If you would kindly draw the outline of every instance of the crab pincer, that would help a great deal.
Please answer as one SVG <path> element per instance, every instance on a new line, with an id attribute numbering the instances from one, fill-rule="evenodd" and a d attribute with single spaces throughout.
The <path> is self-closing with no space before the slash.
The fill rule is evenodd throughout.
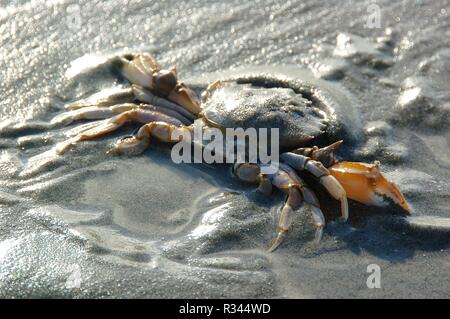
<path id="1" fill-rule="evenodd" d="M 338 180 L 347 193 L 348 198 L 367 205 L 378 206 L 385 206 L 387 203 L 386 199 L 390 200 L 401 207 L 407 216 L 411 213 L 411 209 L 402 193 L 396 185 L 385 177 L 379 170 L 380 164 L 377 162 L 370 164 L 359 162 L 339 162 L 328 168 L 331 175 Z"/>

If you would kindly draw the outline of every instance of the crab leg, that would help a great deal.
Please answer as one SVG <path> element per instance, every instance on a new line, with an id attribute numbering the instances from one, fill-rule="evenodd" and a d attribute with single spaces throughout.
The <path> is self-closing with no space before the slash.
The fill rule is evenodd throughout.
<path id="1" fill-rule="evenodd" d="M 62 124 L 67 125 L 71 123 L 76 120 L 89 119 L 103 119 L 111 117 L 115 115 L 114 111 L 111 108 L 107 107 L 88 106 L 82 108 L 76 109 L 66 112 L 59 114 L 52 119 L 50 123 L 54 125 L 60 125 Z"/>
<path id="2" fill-rule="evenodd" d="M 183 126 L 179 120 L 161 113 L 135 109 L 133 110 L 127 111 L 113 117 L 105 121 L 102 121 L 99 125 L 85 131 L 67 140 L 56 145 L 56 151 L 58 154 L 62 154 L 69 148 L 85 140 L 91 140 L 116 130 L 128 121 L 132 121 L 141 123 L 160 122 L 164 122 L 168 125 L 175 127 Z"/>
<path id="3" fill-rule="evenodd" d="M 119 140 L 111 151 L 112 152 L 119 153 L 138 154 L 144 151 L 150 143 L 150 140 L 152 136 L 163 142 L 170 143 L 174 143 L 179 142 L 184 134 L 190 134 L 189 128 L 184 126 L 177 126 L 164 122 L 159 121 L 157 122 L 151 122 L 141 127 L 135 136 L 130 136 Z M 172 138 L 172 136 L 178 136 L 176 139 Z"/>
<path id="4" fill-rule="evenodd" d="M 143 102 L 173 110 L 184 116 L 192 121 L 198 117 L 192 113 L 188 110 L 179 105 L 168 100 L 157 96 L 152 93 L 148 90 L 138 85 L 132 84 L 132 90 L 136 99 Z"/>
<path id="5" fill-rule="evenodd" d="M 134 110 L 144 112 L 156 112 L 164 114 L 180 121 L 182 124 L 187 125 L 191 124 L 192 122 L 182 115 L 173 110 L 158 106 L 142 104 L 139 105 L 131 103 L 125 103 L 107 107 L 101 107 L 93 106 L 85 107 L 69 111 L 58 115 L 51 120 L 51 123 L 55 125 L 63 124 L 67 125 L 76 120 L 91 119 L 104 119 L 109 118 L 124 112 Z"/>
<path id="6" fill-rule="evenodd" d="M 88 107 L 108 107 L 120 104 L 125 104 L 136 99 L 140 101 L 160 107 L 162 107 L 176 111 L 192 121 L 196 119 L 197 116 L 182 106 L 166 99 L 155 95 L 141 85 L 132 84 L 131 88 L 112 88 L 106 89 L 87 98 L 66 105 L 65 108 L 69 110 L 75 110 Z"/>
<path id="7" fill-rule="evenodd" d="M 237 163 L 234 167 L 234 172 L 238 178 L 246 182 L 259 183 L 261 188 L 265 188 L 263 185 L 268 181 L 275 186 L 288 195 L 285 203 L 281 210 L 277 230 L 277 237 L 272 242 L 268 250 L 270 252 L 274 251 L 283 241 L 289 228 L 292 224 L 295 211 L 301 206 L 303 199 L 295 181 L 293 181 L 285 171 L 280 170 L 271 175 L 265 176 L 262 174 L 259 166 L 255 164 L 243 163 Z"/>
<path id="8" fill-rule="evenodd" d="M 65 105 L 65 109 L 74 110 L 81 108 L 93 106 L 101 107 L 105 107 L 128 102 L 134 100 L 134 96 L 133 92 L 131 88 L 108 88 L 90 96 L 90 97 Z"/>
<path id="9" fill-rule="evenodd" d="M 322 212 L 320 208 L 320 204 L 315 194 L 298 175 L 291 167 L 285 164 L 281 163 L 280 166 L 282 170 L 286 172 L 301 192 L 305 202 L 310 206 L 315 224 L 316 230 L 315 238 L 318 243 L 322 237 L 323 229 L 325 226 L 325 219 Z"/>
<path id="10" fill-rule="evenodd" d="M 239 163 L 234 165 L 234 173 L 243 181 L 255 183 L 259 183 L 259 189 L 266 193 L 270 192 L 272 187 L 267 186 L 269 182 L 287 195 L 286 201 L 281 211 L 277 229 L 278 231 L 277 236 L 272 242 L 268 251 L 272 253 L 283 241 L 289 228 L 292 224 L 295 211 L 301 206 L 303 200 L 311 206 L 312 213 L 316 229 L 316 241 L 320 241 L 325 223 L 325 220 L 320 208 L 317 198 L 314 194 L 305 184 L 292 168 L 286 165 L 281 165 L 279 170 L 275 174 L 266 175 L 262 174 L 259 166 L 255 164 L 243 163 Z"/>
<path id="11" fill-rule="evenodd" d="M 321 162 L 314 160 L 309 157 L 302 155 L 288 152 L 280 155 L 281 159 L 295 169 L 301 171 L 307 171 L 317 178 L 318 178 L 320 182 L 335 199 L 340 200 L 341 206 L 341 217 L 345 222 L 348 218 L 348 205 L 346 192 L 339 182 L 334 176 L 330 174 L 329 170 L 323 166 Z"/>
<path id="12" fill-rule="evenodd" d="M 299 191 L 296 187 L 292 186 L 285 191 L 288 195 L 286 202 L 281 211 L 279 221 L 277 228 L 277 234 L 276 238 L 272 241 L 270 246 L 267 252 L 272 252 L 277 249 L 284 240 L 286 236 L 287 232 L 291 225 L 293 221 L 295 211 L 301 206 L 302 199 L 301 195 Z"/>
<path id="13" fill-rule="evenodd" d="M 68 149 L 74 146 L 80 142 L 84 140 L 90 140 L 116 130 L 123 125 L 125 121 L 121 122 L 103 121 L 98 125 L 75 136 L 65 141 L 56 144 L 54 148 L 57 154 L 60 155 L 64 154 Z"/>
<path id="14" fill-rule="evenodd" d="M 178 120 L 184 124 L 185 125 L 189 125 L 193 123 L 194 122 L 190 119 L 189 119 L 175 110 L 158 105 L 142 104 L 141 103 L 138 107 L 147 111 L 150 111 L 162 113 Z"/>
<path id="15" fill-rule="evenodd" d="M 319 243 L 321 239 L 323 234 L 323 230 L 325 226 L 325 218 L 320 208 L 319 208 L 315 206 L 311 206 L 311 210 L 316 229 L 315 236 L 315 243 Z"/>

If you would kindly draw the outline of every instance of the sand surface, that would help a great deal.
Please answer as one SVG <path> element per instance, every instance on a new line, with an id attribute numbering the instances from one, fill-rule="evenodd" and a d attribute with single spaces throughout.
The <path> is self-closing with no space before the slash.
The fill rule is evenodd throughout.
<path id="1" fill-rule="evenodd" d="M 341 297 L 421 298 L 450 297 L 450 238 L 449 234 L 450 202 L 450 3 L 446 1 L 376 1 L 380 11 L 380 27 L 371 28 L 367 23 L 372 1 L 254 1 L 164 1 L 19 1 L 0 1 L 0 241 L 0 297 L 151 297 L 318 298 Z M 359 139 L 348 144 L 341 155 L 350 161 L 381 161 L 383 172 L 401 188 L 413 208 L 414 219 L 405 222 L 393 215 L 394 209 L 369 208 L 351 202 L 351 221 L 346 224 L 337 223 L 336 203 L 325 203 L 328 224 L 320 247 L 312 243 L 314 231 L 308 209 L 301 210 L 284 245 L 271 255 L 265 252 L 276 226 L 277 211 L 284 201 L 280 194 L 267 198 L 233 178 L 227 166 L 172 164 L 169 148 L 158 144 L 138 157 L 114 156 L 105 154 L 117 138 L 131 133 L 136 128 L 130 125 L 101 140 L 84 143 L 64 156 L 56 158 L 47 152 L 76 126 L 51 128 L 48 121 L 62 111 L 65 104 L 103 89 L 124 84 L 103 63 L 109 56 L 130 51 L 149 51 L 165 66 L 176 64 L 181 78 L 192 83 L 204 83 L 210 74 L 231 75 L 230 68 L 241 68 L 288 65 L 308 70 L 317 78 L 335 83 L 353 96 L 361 121 Z M 378 264 L 381 270 L 381 289 L 369 289 L 366 284 L 369 264 Z"/>

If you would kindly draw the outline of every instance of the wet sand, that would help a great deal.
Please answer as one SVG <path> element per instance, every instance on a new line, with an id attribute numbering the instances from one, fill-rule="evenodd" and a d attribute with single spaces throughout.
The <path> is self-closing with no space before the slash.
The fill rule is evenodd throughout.
<path id="1" fill-rule="evenodd" d="M 113 1 L 106 3 L 82 1 L 75 7 L 61 1 L 10 1 L 0 9 L 0 162 L 0 297 L 141 297 L 328 298 L 332 297 L 371 298 L 449 298 L 450 263 L 448 221 L 450 217 L 449 94 L 450 68 L 448 2 L 377 1 L 381 11 L 380 28 L 365 28 L 370 1 L 330 3 L 326 1 L 293 1 L 281 4 L 265 1 L 250 4 L 192 1 L 158 3 Z M 392 209 L 370 208 L 351 202 L 351 218 L 348 224 L 337 223 L 337 205 L 322 193 L 328 224 L 320 247 L 313 244 L 314 231 L 308 209 L 301 210 L 285 243 L 272 255 L 264 252 L 275 231 L 277 212 L 284 199 L 280 194 L 267 198 L 233 178 L 227 166 L 172 164 L 168 146 L 156 145 L 138 157 L 112 156 L 105 153 L 118 138 L 131 133 L 136 128 L 130 125 L 100 140 L 84 143 L 64 156 L 56 158 L 45 152 L 64 139 L 75 126 L 54 128 L 49 126 L 50 119 L 62 112 L 65 104 L 110 87 L 125 85 L 102 60 L 124 51 L 149 51 L 165 66 L 176 64 L 180 77 L 188 83 L 199 85 L 213 74 L 229 75 L 228 69 L 289 65 L 308 70 L 317 78 L 341 87 L 353 97 L 361 120 L 359 137 L 348 143 L 339 155 L 347 160 L 366 161 L 379 160 L 386 175 L 398 184 L 413 208 L 413 225 L 401 221 Z M 381 289 L 368 289 L 366 283 L 370 263 L 381 266 Z"/>

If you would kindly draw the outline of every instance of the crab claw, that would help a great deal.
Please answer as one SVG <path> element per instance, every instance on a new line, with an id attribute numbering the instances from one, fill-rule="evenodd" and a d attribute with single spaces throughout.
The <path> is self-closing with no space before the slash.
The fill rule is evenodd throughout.
<path id="1" fill-rule="evenodd" d="M 370 164 L 357 162 L 339 162 L 328 168 L 330 172 L 330 174 L 336 178 L 346 191 L 347 197 L 354 200 L 368 205 L 381 206 L 385 206 L 384 198 L 388 198 L 401 207 L 408 214 L 410 214 L 411 210 L 406 200 L 401 192 L 395 184 L 384 177 L 379 170 L 379 163 Z"/>

